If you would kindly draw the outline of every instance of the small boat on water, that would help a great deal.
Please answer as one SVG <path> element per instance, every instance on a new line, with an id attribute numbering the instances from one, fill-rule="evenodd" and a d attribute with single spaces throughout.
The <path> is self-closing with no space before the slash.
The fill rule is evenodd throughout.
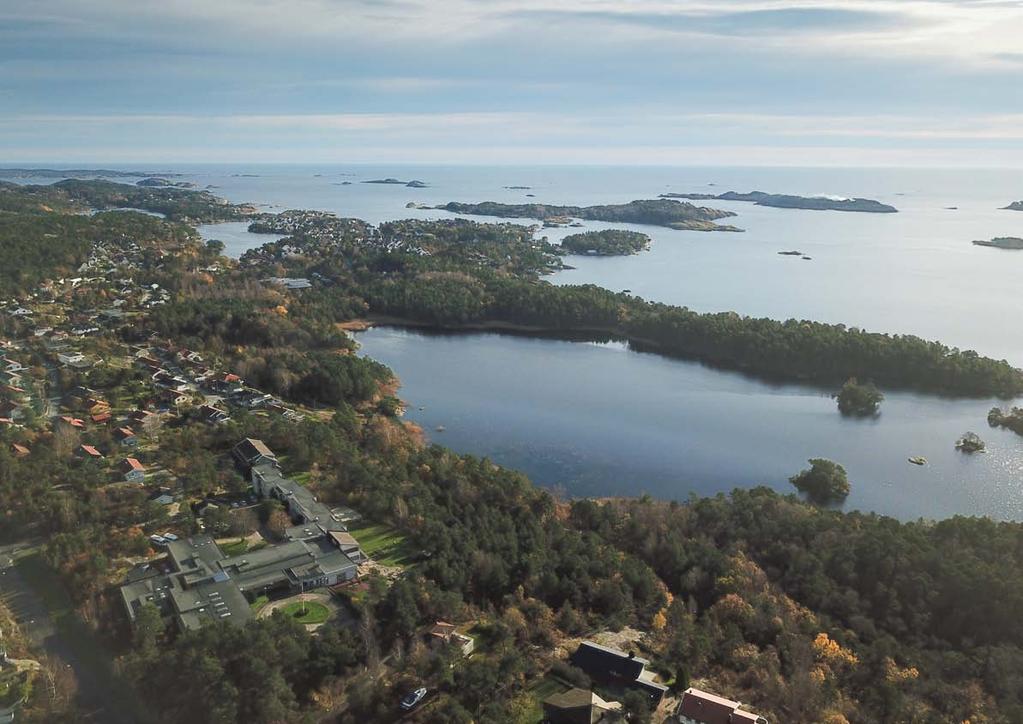
<path id="1" fill-rule="evenodd" d="M 919 456 L 908 457 L 908 462 L 909 462 L 915 465 L 922 466 L 927 464 L 926 458 Z"/>
<path id="2" fill-rule="evenodd" d="M 436 432 L 443 432 L 446 430 L 445 426 L 441 425 L 437 425 L 435 429 Z"/>

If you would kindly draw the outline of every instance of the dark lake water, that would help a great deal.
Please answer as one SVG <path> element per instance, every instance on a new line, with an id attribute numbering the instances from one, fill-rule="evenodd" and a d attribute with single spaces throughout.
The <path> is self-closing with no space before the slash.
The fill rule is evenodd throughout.
<path id="1" fill-rule="evenodd" d="M 829 457 L 847 466 L 853 489 L 845 507 L 877 511 L 903 518 L 982 514 L 1002 519 L 1023 519 L 1023 437 L 986 426 L 990 400 L 949 400 L 905 393 L 889 393 L 877 420 L 844 419 L 825 392 L 795 385 L 772 386 L 738 374 L 628 349 L 619 343 L 595 344 L 490 334 L 442 335 L 379 327 L 357 335 L 364 354 L 390 365 L 401 377 L 408 418 L 422 425 L 433 441 L 525 471 L 539 485 L 559 486 L 572 495 L 631 495 L 647 493 L 660 498 L 685 499 L 692 491 L 703 496 L 761 484 L 792 493 L 787 478 L 805 466 L 809 457 Z M 954 450 L 954 442 L 966 430 L 976 430 L 988 444 L 988 453 L 969 456 Z M 927 457 L 928 465 L 919 468 L 906 460 L 915 454 Z"/>

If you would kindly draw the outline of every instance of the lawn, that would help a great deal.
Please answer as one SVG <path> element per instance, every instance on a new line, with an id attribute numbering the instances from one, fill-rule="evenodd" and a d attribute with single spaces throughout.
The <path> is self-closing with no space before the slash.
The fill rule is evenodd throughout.
<path id="1" fill-rule="evenodd" d="M 386 566 L 404 566 L 410 563 L 415 554 L 405 536 L 389 525 L 373 523 L 366 521 L 356 521 L 347 530 L 359 543 L 365 554 L 379 563 Z"/>
<path id="2" fill-rule="evenodd" d="M 257 614 L 269 601 L 269 598 L 265 595 L 261 595 L 255 599 L 251 604 L 250 602 L 250 608 L 253 614 Z"/>
<path id="3" fill-rule="evenodd" d="M 296 622 L 303 624 L 317 624 L 325 622 L 330 616 L 330 610 L 327 606 L 315 601 L 295 601 L 284 606 L 279 609 L 285 616 L 293 617 Z"/>
<path id="4" fill-rule="evenodd" d="M 532 699 L 531 707 L 518 719 L 519 724 L 535 724 L 543 719 L 543 711 L 542 702 L 551 695 L 568 691 L 571 687 L 551 676 L 545 676 L 526 690 L 526 694 Z"/>
<path id="5" fill-rule="evenodd" d="M 239 555 L 246 552 L 248 549 L 248 541 L 244 538 L 239 538 L 238 540 L 228 543 L 219 544 L 221 551 L 228 557 Z"/>

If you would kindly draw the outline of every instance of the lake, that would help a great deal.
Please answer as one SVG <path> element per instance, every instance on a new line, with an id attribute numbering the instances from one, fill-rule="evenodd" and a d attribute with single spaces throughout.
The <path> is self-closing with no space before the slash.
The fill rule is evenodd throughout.
<path id="1" fill-rule="evenodd" d="M 802 469 L 810 457 L 826 457 L 845 464 L 853 487 L 845 507 L 877 511 L 903 518 L 981 514 L 1000 519 L 1023 519 L 1023 436 L 987 427 L 986 416 L 994 401 L 950 400 L 907 393 L 888 393 L 878 419 L 844 419 L 827 393 L 797 385 L 769 385 L 740 374 L 712 369 L 700 364 L 632 351 L 622 344 L 583 343 L 492 334 L 437 334 L 391 328 L 374 328 L 356 335 L 364 354 L 390 365 L 401 377 L 408 419 L 421 425 L 433 441 L 526 472 L 537 484 L 560 487 L 572 495 L 590 496 L 650 494 L 658 498 L 684 499 L 692 492 L 703 496 L 761 484 L 792 493 L 787 478 Z M 954 442 L 967 430 L 977 431 L 988 444 L 988 452 L 970 456 L 954 450 Z M 906 461 L 912 455 L 924 455 L 929 463 L 921 468 Z"/>

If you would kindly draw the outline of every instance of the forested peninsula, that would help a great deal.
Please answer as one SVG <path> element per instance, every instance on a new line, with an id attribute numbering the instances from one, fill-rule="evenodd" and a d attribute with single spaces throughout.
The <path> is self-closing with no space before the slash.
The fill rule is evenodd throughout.
<path id="1" fill-rule="evenodd" d="M 104 180 L 88 180 L 68 179 L 47 185 L 21 185 L 0 181 L 0 212 L 37 211 L 86 212 L 125 208 L 142 210 L 160 214 L 173 221 L 204 223 L 245 219 L 256 213 L 255 206 L 231 204 L 207 191 L 175 187 L 130 185 Z"/>
<path id="2" fill-rule="evenodd" d="M 823 196 L 810 197 L 780 194 L 773 194 L 757 191 L 742 193 L 732 191 L 716 195 L 700 193 L 672 193 L 660 194 L 661 198 L 703 200 L 745 201 L 760 206 L 795 209 L 816 210 L 829 210 L 871 213 L 894 213 L 898 211 L 895 207 L 870 199 L 860 198 L 838 198 Z"/>
<path id="3" fill-rule="evenodd" d="M 736 216 L 733 212 L 699 206 L 670 199 L 637 200 L 622 204 L 587 206 L 569 206 L 534 203 L 524 204 L 508 204 L 495 202 L 469 203 L 452 202 L 435 208 L 459 214 L 491 216 L 503 218 L 528 218 L 542 221 L 577 218 L 589 220 L 653 225 L 682 230 L 709 231 L 743 231 L 735 226 L 715 224 L 716 220 Z"/>
<path id="4" fill-rule="evenodd" d="M 559 248 L 545 240 L 535 241 L 530 229 L 510 224 L 479 224 L 464 220 L 390 222 L 377 227 L 317 212 L 286 212 L 279 226 L 262 220 L 253 230 L 290 229 L 291 236 L 248 253 L 243 261 L 265 272 L 272 269 L 296 276 L 316 275 L 331 287 L 329 293 L 338 297 L 338 317 L 378 315 L 397 321 L 448 329 L 516 329 L 525 333 L 550 333 L 621 338 L 645 349 L 689 358 L 775 380 L 803 381 L 833 388 L 854 377 L 886 387 L 965 396 L 1011 396 L 1023 392 L 1023 372 L 1008 364 L 913 336 L 874 333 L 839 325 L 792 319 L 784 321 L 747 317 L 732 312 L 702 313 L 588 285 L 555 286 L 542 280 L 542 275 L 560 267 Z"/>

